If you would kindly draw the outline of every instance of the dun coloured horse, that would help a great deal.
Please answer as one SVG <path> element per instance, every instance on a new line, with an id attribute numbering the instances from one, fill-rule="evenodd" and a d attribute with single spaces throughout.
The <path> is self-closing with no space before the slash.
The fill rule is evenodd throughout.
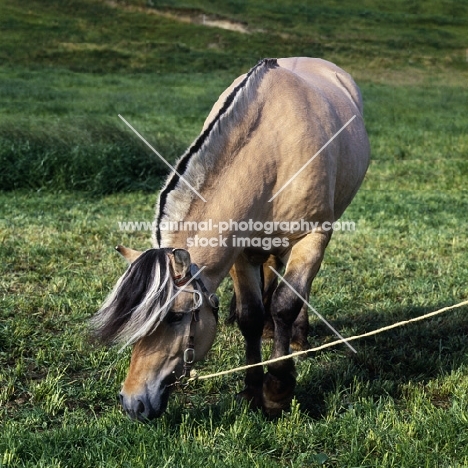
<path id="1" fill-rule="evenodd" d="M 199 136 L 180 159 L 159 195 L 152 249 L 141 252 L 120 246 L 116 249 L 131 263 L 92 322 L 97 336 L 105 343 L 120 342 L 133 347 L 130 367 L 120 395 L 124 410 L 132 419 L 147 420 L 160 416 L 166 408 L 170 392 L 180 377 L 188 375 L 193 363 L 204 358 L 213 343 L 217 327 L 217 298 L 214 292 L 229 273 L 235 290 L 230 310 L 245 339 L 247 364 L 260 363 L 262 334 L 271 334 L 273 339 L 272 358 L 288 355 L 290 348 L 307 348 L 308 321 L 306 305 L 298 296 L 308 300 L 311 284 L 319 269 L 336 220 L 340 217 L 360 187 L 368 166 L 370 149 L 362 115 L 361 93 L 350 75 L 330 62 L 309 58 L 263 59 L 246 74 L 238 78 L 219 98 L 209 115 Z M 244 390 L 239 395 L 273 417 L 289 407 L 296 383 L 293 359 L 287 359 L 268 366 L 267 374 L 260 365 L 246 371 Z M 283 271 L 283 280 L 278 281 L 277 270 Z"/>

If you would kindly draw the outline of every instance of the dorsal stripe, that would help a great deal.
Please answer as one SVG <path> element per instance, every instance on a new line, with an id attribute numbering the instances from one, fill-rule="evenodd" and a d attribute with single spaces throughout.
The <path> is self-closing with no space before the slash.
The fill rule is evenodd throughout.
<path id="1" fill-rule="evenodd" d="M 270 68 L 278 66 L 277 59 L 263 59 L 256 64 L 247 74 L 245 78 L 236 86 L 228 96 L 216 116 L 209 124 L 203 133 L 202 132 L 199 136 L 180 159 L 176 166 L 177 173 L 173 172 L 169 177 L 166 185 L 160 193 L 159 200 L 159 209 L 156 221 L 156 239 L 159 246 L 161 245 L 161 233 L 159 228 L 159 224 L 164 215 L 168 196 L 176 187 L 180 180 L 179 175 L 183 176 L 186 171 L 190 161 L 201 149 L 203 145 L 208 139 L 213 129 L 223 116 L 230 108 L 239 92 L 247 85 L 250 78 L 260 67 L 265 67 Z"/>

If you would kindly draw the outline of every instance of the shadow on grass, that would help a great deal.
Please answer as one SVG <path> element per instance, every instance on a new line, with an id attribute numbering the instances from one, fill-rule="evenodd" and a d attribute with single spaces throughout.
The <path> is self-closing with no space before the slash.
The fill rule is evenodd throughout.
<path id="1" fill-rule="evenodd" d="M 327 411 L 326 394 L 335 393 L 342 393 L 343 405 L 352 404 L 352 400 L 361 397 L 376 399 L 382 396 L 389 396 L 395 399 L 401 399 L 405 384 L 416 383 L 423 385 L 432 379 L 448 374 L 468 362 L 466 347 L 468 336 L 467 307 L 445 312 L 439 316 L 386 331 L 381 334 L 354 341 L 353 345 L 358 352 L 355 354 L 341 346 L 317 353 L 306 359 L 314 361 L 299 381 L 296 390 L 296 397 L 300 403 L 302 410 L 315 418 L 322 418 Z M 403 308 L 387 314 L 385 318 L 368 312 L 352 318 L 333 322 L 337 329 L 354 328 L 356 335 L 360 334 L 428 313 L 447 305 L 446 304 L 424 308 Z M 323 323 L 316 323 L 311 329 L 311 336 L 315 337 L 317 345 L 323 335 L 329 336 L 329 331 Z"/>
<path id="2" fill-rule="evenodd" d="M 343 346 L 337 346 L 298 360 L 296 365 L 299 375 L 295 395 L 303 413 L 316 420 L 321 419 L 331 411 L 345 411 L 362 398 L 378 401 L 380 397 L 398 400 L 405 397 L 405 386 L 410 383 L 423 385 L 434 379 L 448 374 L 468 362 L 466 347 L 468 336 L 468 325 L 465 318 L 467 307 L 451 311 L 431 319 L 391 330 L 375 336 L 355 341 L 353 345 L 358 352 L 354 354 Z M 210 420 L 214 425 L 234 423 L 237 417 L 246 410 L 246 403 L 236 399 L 233 381 L 242 382 L 245 374 L 239 373 L 231 379 L 221 381 L 214 391 L 207 392 L 197 386 L 177 391 L 172 396 L 168 411 L 164 416 L 170 427 L 180 425 L 186 418 L 196 421 Z M 388 313 L 383 317 L 368 313 L 334 322 L 337 329 L 353 328 L 359 334 L 425 314 L 445 305 L 424 308 L 403 308 Z M 316 339 L 314 345 L 331 340 L 328 328 L 323 324 L 318 322 L 311 327 L 311 335 Z M 248 412 L 263 421 L 269 420 L 259 412 Z"/>

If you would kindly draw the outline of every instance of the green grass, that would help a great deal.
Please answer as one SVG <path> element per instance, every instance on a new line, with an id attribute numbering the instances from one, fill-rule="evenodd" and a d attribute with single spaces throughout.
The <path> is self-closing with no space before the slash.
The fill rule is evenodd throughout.
<path id="1" fill-rule="evenodd" d="M 222 3 L 204 0 L 187 2 L 183 0 L 159 1 L 134 0 L 113 2 L 116 7 L 110 7 L 109 2 L 88 0 L 31 0 L 26 11 L 11 0 L 4 0 L 2 10 L 3 47 L 0 57 L 13 63 L 40 67 L 57 65 L 77 71 L 119 72 L 126 71 L 153 71 L 162 73 L 180 71 L 203 72 L 225 70 L 238 70 L 265 56 L 289 55 L 302 51 L 305 55 L 325 56 L 352 64 L 364 60 L 374 68 L 389 64 L 393 66 L 426 65 L 440 69 L 451 68 L 466 68 L 465 58 L 468 5 L 466 0 L 451 0 L 444 2 L 431 2 L 393 0 L 389 2 L 371 0 L 357 4 L 351 0 L 326 2 L 321 4 L 302 4 L 289 0 L 257 1 L 239 0 Z M 204 13 L 242 22 L 251 29 L 249 37 L 230 31 L 188 24 L 152 14 L 149 4 L 160 10 L 176 13 Z M 128 5 L 141 6 L 142 10 L 129 9 Z M 28 31 L 28 41 L 24 40 L 24 30 Z"/>
<path id="2" fill-rule="evenodd" d="M 99 195 L 119 191 L 143 190 L 154 192 L 160 187 L 168 168 L 117 118 L 120 113 L 149 140 L 168 160 L 173 161 L 180 155 L 200 131 L 203 120 L 217 97 L 232 80 L 232 76 L 168 74 L 154 84 L 154 77 L 148 74 L 113 76 L 107 75 L 75 74 L 68 71 L 21 71 L 7 72 L 0 86 L 6 109 L 0 117 L 0 163 L 4 170 L 0 175 L 0 187 L 6 190 L 21 188 L 59 190 L 85 190 Z M 468 125 L 466 106 L 468 95 L 467 87 L 427 84 L 397 86 L 362 82 L 361 86 L 365 101 L 365 117 L 372 145 L 373 157 L 368 179 L 371 188 L 397 187 L 408 190 L 421 189 L 449 190 L 462 185 L 468 173 L 468 139 L 465 130 Z"/>
<path id="3" fill-rule="evenodd" d="M 232 395 L 242 387 L 242 374 L 196 384 L 172 397 L 167 414 L 148 427 L 130 422 L 119 412 L 116 395 L 128 365 L 128 355 L 91 347 L 86 338 L 87 319 L 95 312 L 125 266 L 111 248 L 117 241 L 143 249 L 148 246 L 148 233 L 120 233 L 117 222 L 131 216 L 150 220 L 154 196 L 139 194 L 115 195 L 97 199 L 83 195 L 14 193 L 1 196 L 5 219 L 2 224 L 2 305 L 0 334 L 2 435 L 0 449 L 6 466 L 148 466 L 216 465 L 225 466 L 314 466 L 317 454 L 326 455 L 326 466 L 439 466 L 454 466 L 468 462 L 466 444 L 467 402 L 466 308 L 355 343 L 358 353 L 355 357 L 342 346 L 298 362 L 297 402 L 291 411 L 278 421 L 270 421 L 235 404 Z M 462 234 L 468 226 L 458 219 L 468 206 L 456 193 L 438 196 L 417 192 L 396 191 L 389 206 L 387 193 L 363 189 L 345 217 L 358 222 L 355 234 L 338 233 L 329 248 L 323 268 L 314 285 L 312 304 L 346 336 L 367 331 L 459 301 L 467 296 L 466 278 L 468 271 Z M 198 372 L 205 373 L 237 366 L 243 362 L 243 344 L 239 331 L 221 324 L 215 345 Z M 334 338 L 322 323 L 313 321 L 311 342 L 315 345 Z M 226 318 L 231 287 L 228 281 L 221 287 L 222 317 Z"/>
<path id="4" fill-rule="evenodd" d="M 364 94 L 366 124 L 372 144 L 372 161 L 364 185 L 343 218 L 356 221 L 357 232 L 336 232 L 312 290 L 311 304 L 345 336 L 362 333 L 459 302 L 468 297 L 467 213 L 468 141 L 466 43 L 467 1 L 426 2 L 328 1 L 318 5 L 276 0 L 213 2 L 206 0 L 153 2 L 155 8 L 174 14 L 202 13 L 242 22 L 253 32 L 249 35 L 180 22 L 131 7 L 147 7 L 146 2 L 133 0 L 117 7 L 98 1 L 30 1 L 27 7 L 11 0 L 0 4 L 0 100 L 0 353 L 0 467 L 198 467 L 314 467 L 455 467 L 468 466 L 468 371 L 466 307 L 354 343 L 357 356 L 341 345 L 297 362 L 298 385 L 292 410 L 274 422 L 237 404 L 232 396 L 242 389 L 242 373 L 196 383 L 172 396 L 167 413 L 150 425 L 131 423 L 120 411 L 116 395 L 128 368 L 129 353 L 95 347 L 87 339 L 88 319 L 94 314 L 126 266 L 112 248 L 119 243 L 142 249 L 149 247 L 150 232 L 119 232 L 118 221 L 152 220 L 154 203 L 166 169 L 117 117 L 120 113 L 172 162 L 196 137 L 213 102 L 233 78 L 265 56 L 312 55 L 335 61 L 354 74 Z M 210 373 L 244 364 L 243 341 L 238 329 L 224 325 L 232 288 L 227 279 L 219 289 L 222 319 L 215 343 L 198 373 Z M 323 324 L 312 317 L 311 344 L 318 345 L 335 339 Z"/>
<path id="5" fill-rule="evenodd" d="M 207 114 L 213 103 L 213 90 L 222 91 L 227 85 L 224 80 L 200 75 L 188 81 L 186 75 L 174 74 L 163 76 L 155 85 L 154 76 L 147 74 L 133 76 L 78 74 L 66 70 L 32 71 L 21 68 L 17 70 L 5 70 L 4 80 L 0 82 L 0 93 L 6 106 L 0 118 L 0 163 L 5 169 L 0 176 L 0 187 L 6 190 L 21 188 L 59 190 L 84 190 L 97 194 L 134 190 L 155 191 L 161 184 L 168 168 L 117 118 L 119 113 L 139 130 L 166 157 L 172 161 L 182 153 L 200 130 L 200 116 Z"/>
<path id="6" fill-rule="evenodd" d="M 356 76 L 365 90 L 368 111 L 383 115 L 366 114 L 373 141 L 374 156 L 404 160 L 397 171 L 387 160 L 384 172 L 386 179 L 417 170 L 406 159 L 458 157 L 466 152 L 466 140 L 461 129 L 466 128 L 466 82 L 468 71 L 466 56 L 468 8 L 466 1 L 430 2 L 367 2 L 357 7 L 350 1 L 306 6 L 287 1 L 261 2 L 235 1 L 219 5 L 212 2 L 153 2 L 153 9 L 140 0 L 112 3 L 97 0 L 31 1 L 26 9 L 12 0 L 5 0 L 0 6 L 1 67 L 0 94 L 2 105 L 0 116 L 0 188 L 4 190 L 18 189 L 83 190 L 97 194 L 137 190 L 156 191 L 167 168 L 132 135 L 117 117 L 119 113 L 130 120 L 172 162 L 199 132 L 202 120 L 221 91 L 239 74 L 246 71 L 262 57 L 298 55 L 320 56 L 338 63 Z M 183 22 L 151 13 L 155 11 L 177 14 L 202 13 L 247 24 L 252 34 L 245 34 Z M 373 121 L 386 128 L 391 125 L 398 144 L 378 137 L 380 130 Z M 407 100 L 408 108 L 395 108 L 394 101 Z M 462 160 L 460 172 L 456 167 L 455 174 L 467 172 Z M 441 114 L 432 119 L 434 105 Z"/>

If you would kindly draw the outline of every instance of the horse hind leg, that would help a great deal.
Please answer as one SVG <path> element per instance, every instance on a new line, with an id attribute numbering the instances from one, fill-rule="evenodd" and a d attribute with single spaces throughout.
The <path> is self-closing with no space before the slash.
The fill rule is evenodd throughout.
<path id="1" fill-rule="evenodd" d="M 270 267 L 271 266 L 278 272 L 282 266 L 281 260 L 274 256 L 272 254 L 263 265 L 262 271 L 263 303 L 265 312 L 264 314 L 264 318 L 263 339 L 274 339 L 274 323 L 271 314 L 271 303 L 273 294 L 278 284 L 278 278 L 277 276 Z"/>
<path id="2" fill-rule="evenodd" d="M 306 236 L 293 246 L 286 267 L 284 275 L 285 281 L 281 281 L 273 294 L 270 308 L 275 328 L 273 347 L 271 358 L 278 358 L 289 354 L 292 341 L 298 339 L 301 346 L 305 345 L 303 338 L 307 331 L 304 327 L 304 317 L 298 317 L 300 313 L 306 314 L 306 306 L 297 294 L 307 301 L 312 281 L 319 270 L 325 250 L 330 238 L 330 233 L 317 231 Z M 287 359 L 268 365 L 268 372 L 263 379 L 263 403 L 266 414 L 273 417 L 277 416 L 284 410 L 289 408 L 294 392 L 296 382 L 295 375 L 295 366 L 292 359 Z"/>
<path id="3" fill-rule="evenodd" d="M 236 311 L 237 305 L 236 296 L 235 292 L 234 292 L 231 298 L 230 304 L 229 307 L 229 314 L 227 318 L 226 319 L 226 324 L 230 325 L 235 323 L 236 321 Z"/>

